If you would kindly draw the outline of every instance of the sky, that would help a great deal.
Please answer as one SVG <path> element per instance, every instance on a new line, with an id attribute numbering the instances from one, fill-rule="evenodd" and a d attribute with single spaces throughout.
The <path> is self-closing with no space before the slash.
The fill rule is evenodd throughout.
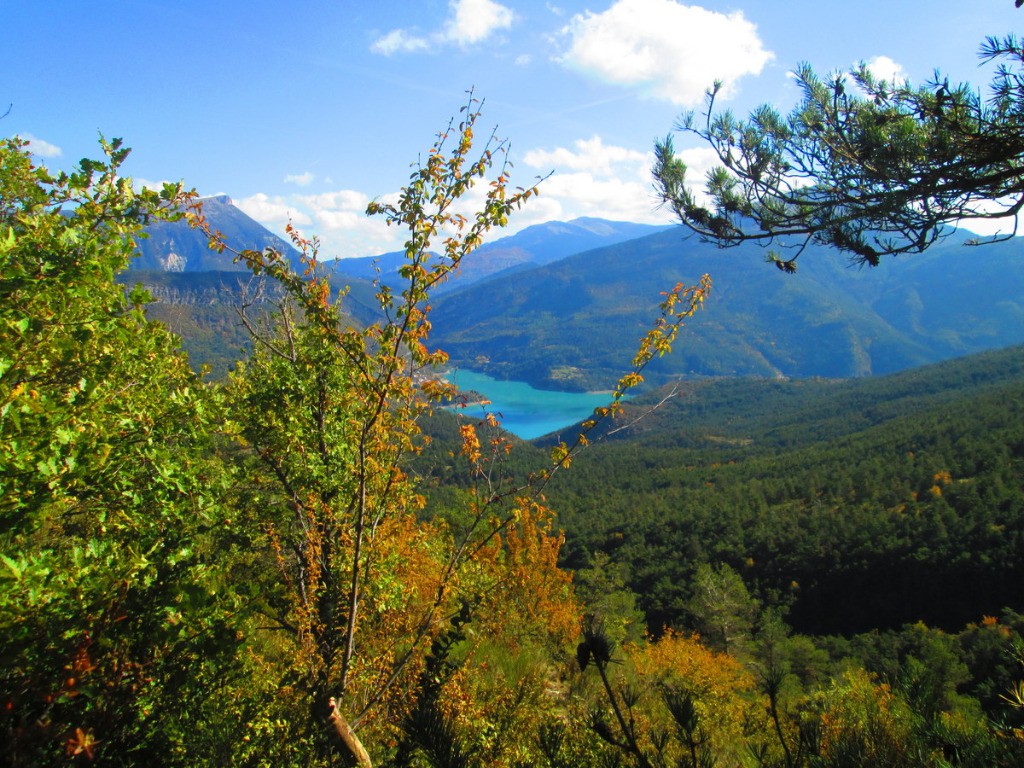
<path id="1" fill-rule="evenodd" d="M 702 108 L 705 89 L 717 79 L 725 84 L 720 104 L 742 116 L 766 101 L 786 111 L 799 97 L 791 73 L 803 61 L 825 74 L 866 62 L 881 76 L 923 82 L 938 68 L 953 81 L 987 85 L 992 68 L 981 66 L 977 53 L 985 36 L 1003 36 L 1024 26 L 1024 13 L 1010 0 L 750 0 L 687 2 L 675 0 L 359 0 L 244 0 L 0 0 L 5 35 L 0 50 L 0 115 L 0 135 L 27 138 L 38 162 L 57 169 L 69 168 L 82 157 L 98 157 L 98 136 L 119 137 L 134 150 L 123 170 L 139 185 L 181 180 L 204 195 L 228 194 L 240 208 L 278 234 L 290 220 L 304 235 L 320 237 L 322 258 L 374 255 L 402 248 L 403 233 L 364 213 L 370 199 L 392 200 L 437 136 L 465 103 L 470 89 L 483 103 L 478 135 L 493 129 L 509 142 L 513 186 L 528 186 L 547 173 L 539 192 L 497 237 L 540 222 L 588 216 L 635 222 L 670 223 L 670 216 L 654 199 L 650 175 L 653 141 L 672 132 L 680 113 Z M 710 163 L 709 150 L 692 137 L 677 135 L 675 141 L 697 178 Z"/>

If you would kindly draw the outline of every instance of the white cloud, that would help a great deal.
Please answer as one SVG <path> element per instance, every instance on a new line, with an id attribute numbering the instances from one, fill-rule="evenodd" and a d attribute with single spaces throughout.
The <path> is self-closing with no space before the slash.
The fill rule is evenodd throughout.
<path id="1" fill-rule="evenodd" d="M 140 192 L 143 188 L 159 191 L 163 189 L 164 184 L 169 183 L 169 180 L 163 180 L 155 181 L 139 177 L 132 177 L 132 187 L 136 192 Z"/>
<path id="2" fill-rule="evenodd" d="M 413 52 L 427 49 L 430 45 L 425 38 L 414 36 L 400 29 L 396 29 L 376 40 L 371 46 L 371 51 L 383 55 L 388 56 L 398 52 Z"/>
<path id="3" fill-rule="evenodd" d="M 388 228 L 382 216 L 368 217 L 365 212 L 371 197 L 357 190 L 344 189 L 315 194 L 269 195 L 265 193 L 257 193 L 234 202 L 240 209 L 272 231 L 287 239 L 284 229 L 289 222 L 305 237 L 316 236 L 320 242 L 320 258 L 325 260 L 374 255 L 395 250 L 400 247 L 405 232 L 393 227 Z M 397 202 L 397 193 L 381 198 L 386 202 Z"/>
<path id="4" fill-rule="evenodd" d="M 28 133 L 24 133 L 20 135 L 22 139 L 29 142 L 28 148 L 31 153 L 39 157 L 48 158 L 60 157 L 63 153 L 60 147 L 44 140 L 38 138 Z"/>
<path id="5" fill-rule="evenodd" d="M 657 216 L 655 210 L 656 204 L 651 193 L 650 184 L 618 177 L 601 177 L 588 172 L 555 174 L 545 183 L 544 192 L 558 199 L 563 209 L 571 211 L 577 215 L 638 222 L 665 219 L 665 216 Z"/>
<path id="6" fill-rule="evenodd" d="M 294 205 L 290 205 L 283 197 L 277 196 L 271 197 L 263 193 L 258 193 L 248 197 L 234 201 L 235 205 L 245 213 L 262 224 L 282 227 L 289 222 L 299 226 L 312 224 L 312 220 Z"/>
<path id="7" fill-rule="evenodd" d="M 891 84 L 898 82 L 906 81 L 908 77 L 902 66 L 888 56 L 876 56 L 865 63 L 867 68 L 876 79 L 885 81 Z"/>
<path id="8" fill-rule="evenodd" d="M 675 154 L 687 167 L 686 180 L 686 185 L 696 196 L 699 203 L 706 205 L 711 205 L 711 199 L 706 195 L 705 186 L 708 172 L 713 168 L 722 165 L 721 161 L 716 152 L 708 147 L 694 147 L 696 148 L 677 149 Z"/>
<path id="9" fill-rule="evenodd" d="M 337 190 L 337 191 L 321 193 L 314 195 L 304 195 L 297 198 L 303 205 L 314 211 L 328 210 L 341 211 L 353 211 L 364 212 L 371 199 L 365 194 L 354 190 Z"/>
<path id="10" fill-rule="evenodd" d="M 497 30 L 510 28 L 515 17 L 511 9 L 491 0 L 451 0 L 449 4 L 452 14 L 444 26 L 444 37 L 447 41 L 462 45 L 477 43 L 485 39 Z"/>
<path id="11" fill-rule="evenodd" d="M 581 139 L 574 142 L 575 151 L 560 147 L 552 151 L 534 150 L 527 152 L 524 158 L 525 163 L 538 169 L 557 167 L 594 172 L 607 175 L 612 173 L 612 165 L 620 163 L 642 163 L 649 166 L 650 156 L 646 153 L 621 147 L 605 145 L 600 136 L 595 135 L 589 139 Z"/>
<path id="12" fill-rule="evenodd" d="M 555 219 L 566 220 L 582 216 L 651 223 L 669 223 L 669 213 L 658 209 L 652 186 L 650 172 L 654 157 L 648 152 L 606 144 L 599 135 L 586 139 L 576 140 L 572 148 L 538 149 L 527 151 L 522 163 L 542 173 L 555 172 L 541 184 L 538 206 L 531 200 L 524 210 L 533 223 Z"/>
<path id="13" fill-rule="evenodd" d="M 509 226 L 489 233 L 489 240 L 511 235 L 532 224 L 587 216 L 634 222 L 665 224 L 672 223 L 671 212 L 659 206 L 653 189 L 650 170 L 653 162 L 651 153 L 607 143 L 600 135 L 575 141 L 570 147 L 536 149 L 526 152 L 521 161 L 524 172 L 511 181 L 513 186 L 529 186 L 533 174 L 553 174 L 540 184 L 540 193 L 510 217 Z M 364 215 L 371 196 L 357 190 L 341 189 L 314 194 L 293 194 L 286 197 L 257 194 L 236 202 L 239 207 L 251 216 L 279 233 L 290 219 L 306 236 L 316 235 L 321 241 L 321 257 L 325 259 L 375 255 L 400 249 L 408 234 L 402 227 L 387 227 L 383 217 Z M 678 151 L 690 169 L 689 175 L 694 186 L 702 184 L 707 170 L 716 160 L 713 151 L 704 147 Z M 486 177 L 477 181 L 452 210 L 473 219 L 483 204 L 491 181 Z M 398 191 L 378 198 L 382 202 L 398 204 Z"/>
<path id="14" fill-rule="evenodd" d="M 403 29 L 396 29 L 374 41 L 371 46 L 372 52 L 387 56 L 399 52 L 414 52 L 426 50 L 434 45 L 452 44 L 466 46 L 482 42 L 500 30 L 510 28 L 516 16 L 510 8 L 492 0 L 449 0 L 449 15 L 439 30 L 425 37 L 415 35 Z"/>
<path id="15" fill-rule="evenodd" d="M 988 219 L 982 218 L 964 218 L 956 223 L 956 227 L 967 230 L 982 237 L 1006 237 L 1012 235 L 1019 236 L 1024 235 L 1024 223 L 1019 215 Z M 979 212 L 989 214 L 1006 212 L 1016 202 L 1016 198 L 1004 198 L 999 200 L 993 200 L 983 201 L 974 207 Z"/>
<path id="16" fill-rule="evenodd" d="M 541 185 L 539 198 L 530 200 L 522 212 L 516 215 L 516 229 L 535 223 L 553 220 L 566 220 L 586 216 L 641 223 L 666 224 L 673 222 L 672 213 L 660 203 L 654 189 L 651 171 L 654 160 L 652 153 L 631 148 L 607 144 L 599 135 L 575 141 L 571 148 L 535 149 L 524 153 L 522 164 L 542 174 L 554 171 Z M 720 162 L 714 151 L 707 147 L 677 149 L 676 155 L 687 165 L 687 184 L 701 199 L 707 172 Z"/>
<path id="17" fill-rule="evenodd" d="M 365 212 L 371 196 L 356 190 L 343 189 L 312 195 L 295 196 L 294 201 L 313 219 L 315 232 L 322 242 L 321 255 L 325 258 L 342 258 L 375 255 L 395 249 L 398 244 L 399 231 L 387 227 L 382 217 L 368 217 Z"/>
<path id="18" fill-rule="evenodd" d="M 336 230 L 353 229 L 358 227 L 361 219 L 365 218 L 365 212 L 369 199 L 365 194 L 351 190 L 338 190 L 338 191 L 306 196 L 300 196 L 298 199 L 306 210 L 310 211 L 314 219 L 327 230 Z"/>
<path id="19" fill-rule="evenodd" d="M 307 171 L 301 174 L 289 175 L 284 176 L 284 182 L 294 184 L 303 187 L 307 186 L 314 180 L 314 176 L 311 172 Z"/>
<path id="20" fill-rule="evenodd" d="M 619 0 L 601 14 L 589 12 L 574 16 L 564 31 L 571 39 L 569 50 L 560 58 L 563 63 L 612 83 L 636 87 L 653 96 L 680 105 L 692 105 L 701 102 L 707 88 L 716 80 L 723 81 L 722 96 L 726 98 L 735 92 L 740 77 L 758 73 L 775 55 L 763 48 L 755 27 L 740 11 L 724 14 L 670 0 Z"/>

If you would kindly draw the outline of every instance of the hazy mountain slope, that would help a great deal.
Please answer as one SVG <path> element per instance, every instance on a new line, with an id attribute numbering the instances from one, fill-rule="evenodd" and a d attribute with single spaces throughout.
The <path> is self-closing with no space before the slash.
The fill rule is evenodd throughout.
<path id="1" fill-rule="evenodd" d="M 660 295 L 681 280 L 694 283 L 704 271 L 710 273 L 715 284 L 705 309 L 689 323 L 672 356 L 658 360 L 650 372 L 655 379 L 671 375 L 722 376 L 808 376 L 847 377 L 887 373 L 972 352 L 1024 341 L 1024 256 L 1017 240 L 970 249 L 953 235 L 924 255 L 869 270 L 855 270 L 832 254 L 809 250 L 795 275 L 786 275 L 764 263 L 758 247 L 720 250 L 673 229 L 570 257 L 546 266 L 464 287 L 440 298 L 434 312 L 434 339 L 451 354 L 454 363 L 504 378 L 525 380 L 542 387 L 606 388 L 630 361 L 639 338 L 655 317 Z"/>
<path id="2" fill-rule="evenodd" d="M 243 301 L 251 301 L 255 293 L 262 293 L 256 312 L 270 310 L 271 303 L 281 299 L 281 292 L 268 282 L 262 283 L 245 271 L 167 272 L 147 270 L 130 270 L 119 276 L 120 282 L 130 285 L 141 284 L 149 291 L 153 299 L 146 309 L 148 316 L 164 323 L 179 336 L 194 368 L 209 365 L 214 377 L 222 377 L 248 348 L 249 342 L 248 332 L 243 327 L 237 312 Z M 348 294 L 341 300 L 344 311 L 357 325 L 373 322 L 379 315 L 372 285 L 360 280 L 343 280 L 331 277 L 331 285 L 336 292 L 348 286 Z"/>
<path id="3" fill-rule="evenodd" d="M 149 316 L 164 323 L 179 335 L 194 367 L 209 365 L 214 376 L 222 376 L 247 348 L 248 334 L 241 325 L 236 311 L 246 296 L 263 289 L 263 301 L 281 298 L 266 282 L 261 289 L 243 264 L 234 263 L 231 252 L 218 253 L 208 247 L 208 238 L 182 221 L 170 223 L 159 222 L 146 227 L 147 237 L 138 239 L 136 257 L 118 280 L 129 285 L 140 283 L 150 291 L 154 301 L 146 308 Z M 226 195 L 203 199 L 203 211 L 211 228 L 221 233 L 231 248 L 260 250 L 272 248 L 286 255 L 294 265 L 298 262 L 298 251 L 236 207 Z M 331 276 L 333 289 L 351 288 L 344 301 L 345 312 L 357 323 L 371 323 L 379 314 L 373 286 L 364 280 Z"/>
<path id="4" fill-rule="evenodd" d="M 568 222 L 550 222 L 529 227 L 516 234 L 486 243 L 472 253 L 464 263 L 457 278 L 439 287 L 438 294 L 459 289 L 496 275 L 550 263 L 571 255 L 599 247 L 611 245 L 667 229 L 659 226 L 610 221 L 592 218 L 579 218 Z M 403 252 L 390 252 L 378 256 L 338 260 L 335 266 L 338 273 L 372 281 L 376 278 L 378 268 L 383 282 L 393 285 L 399 283 L 398 270 L 405 261 Z"/>
<path id="5" fill-rule="evenodd" d="M 786 275 L 764 264 L 757 248 L 721 250 L 684 236 L 682 229 L 582 219 L 535 226 L 480 248 L 435 302 L 433 341 L 451 354 L 454 364 L 550 388 L 607 389 L 624 370 L 641 336 L 655 317 L 660 295 L 681 280 L 693 283 L 707 270 L 715 283 L 705 310 L 692 320 L 670 356 L 655 362 L 649 377 L 654 383 L 669 376 L 849 377 L 884 373 L 1024 340 L 1024 260 L 1018 241 L 967 249 L 956 234 L 919 256 L 885 263 L 877 269 L 854 270 L 834 255 L 812 250 L 803 257 L 796 275 Z M 143 275 L 159 300 L 152 313 L 163 316 L 195 348 L 196 363 L 232 355 L 237 347 L 221 313 L 234 314 L 224 286 L 238 278 L 201 278 L 205 271 L 239 271 L 230 256 L 209 250 L 205 237 L 181 223 L 152 225 L 129 275 Z M 221 196 L 204 201 L 208 221 L 236 247 L 279 248 L 294 259 L 296 252 Z M 370 283 L 342 270 L 371 263 L 371 259 L 334 262 L 336 286 L 352 285 L 347 310 L 361 323 L 377 316 Z M 196 306 L 193 316 L 163 307 Z M 198 346 L 188 338 L 194 333 L 208 340 Z M 582 250 L 592 243 L 612 243 L 599 249 Z"/>
<path id="6" fill-rule="evenodd" d="M 1021 342 L 1024 321 L 1024 238 L 974 247 L 963 245 L 966 237 L 953 234 L 923 254 L 880 266 L 877 270 L 844 270 L 848 285 L 859 299 L 872 307 L 879 316 L 893 327 L 918 338 L 935 350 L 941 350 L 948 356 L 968 353 L 982 347 L 1000 347 Z"/>
<path id="7" fill-rule="evenodd" d="M 130 264 L 130 269 L 172 272 L 245 271 L 245 266 L 233 263 L 233 253 L 218 253 L 208 247 L 208 238 L 200 231 L 190 228 L 185 221 L 173 222 L 157 222 L 145 227 L 148 237 L 139 239 L 137 246 L 139 256 Z M 269 247 L 281 252 L 294 261 L 299 255 L 294 248 L 236 207 L 228 196 L 221 195 L 203 199 L 203 211 L 212 228 L 222 234 L 229 246 L 238 250 L 246 249 L 261 250 Z"/>

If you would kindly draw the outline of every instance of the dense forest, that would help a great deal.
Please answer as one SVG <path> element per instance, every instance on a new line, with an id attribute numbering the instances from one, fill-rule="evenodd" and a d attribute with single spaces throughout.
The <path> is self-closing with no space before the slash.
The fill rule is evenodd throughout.
<path id="1" fill-rule="evenodd" d="M 446 358 L 430 344 L 430 290 L 454 276 L 461 260 L 535 192 L 511 191 L 502 165 L 475 219 L 453 214 L 453 204 L 502 159 L 504 144 L 493 139 L 474 155 L 474 102 L 415 170 L 396 204 L 372 203 L 370 212 L 408 230 L 402 288 L 376 287 L 377 319 L 360 322 L 320 269 L 315 244 L 295 235 L 298 258 L 228 243 L 207 225 L 195 196 L 178 185 L 139 192 L 117 172 L 128 150 L 104 140 L 105 157 L 62 175 L 36 165 L 20 140 L 0 144 L 0 673 L 0 760 L 4 765 L 371 766 L 1015 766 L 1024 761 L 1024 600 L 1022 596 L 1022 350 L 1015 349 L 869 382 L 704 382 L 623 402 L 648 363 L 678 343 L 677 331 L 701 306 L 709 284 L 671 287 L 610 403 L 569 440 L 529 446 L 504 434 L 494 417 L 478 423 L 437 407 L 459 397 L 435 372 Z M 145 313 L 150 293 L 123 277 L 145 220 L 184 219 L 207 233 L 214 251 L 232 254 L 263 287 L 239 300 L 243 353 L 218 379 L 194 373 L 179 339 Z M 665 403 L 631 430 L 613 431 L 650 403 Z"/>
<path id="2" fill-rule="evenodd" d="M 1024 353 L 1020 347 L 911 373 L 847 385 L 819 382 L 746 384 L 747 402 L 715 403 L 719 388 L 731 390 L 722 400 L 738 397 L 738 385 L 711 386 L 678 395 L 680 416 L 710 404 L 714 419 L 686 419 L 670 429 L 666 412 L 650 416 L 664 421 L 637 438 L 612 440 L 596 447 L 548 488 L 548 496 L 568 534 L 567 561 L 577 567 L 596 550 L 630 565 L 631 582 L 655 631 L 662 623 L 677 627 L 687 619 L 687 595 L 697 565 L 727 563 L 771 603 L 787 606 L 793 627 L 812 634 L 850 633 L 893 628 L 919 620 L 952 630 L 984 614 L 1020 604 L 1024 547 L 1024 382 L 1019 375 Z"/>

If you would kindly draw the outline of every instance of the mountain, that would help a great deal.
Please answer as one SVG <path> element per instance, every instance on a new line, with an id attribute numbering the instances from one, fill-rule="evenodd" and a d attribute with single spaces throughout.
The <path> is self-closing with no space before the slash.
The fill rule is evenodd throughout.
<path id="1" fill-rule="evenodd" d="M 462 288 L 482 280 L 544 265 L 581 252 L 604 246 L 610 246 L 670 228 L 670 227 L 611 221 L 593 218 L 578 218 L 568 222 L 550 222 L 528 227 L 516 234 L 482 245 L 465 260 L 456 280 L 439 287 L 438 294 Z M 405 263 L 404 252 L 396 251 L 376 256 L 338 260 L 334 265 L 339 274 L 372 281 L 379 275 L 385 283 L 394 286 L 401 283 L 397 270 Z"/>
<path id="2" fill-rule="evenodd" d="M 138 257 L 130 264 L 130 269 L 169 272 L 245 271 L 245 266 L 233 262 L 233 256 L 230 252 L 218 253 L 208 247 L 208 238 L 201 232 L 192 228 L 184 221 L 172 222 L 157 222 L 145 227 L 147 237 L 137 240 Z M 226 242 L 235 249 L 262 250 L 272 248 L 279 251 L 296 263 L 299 253 L 281 238 L 275 235 L 235 206 L 229 196 L 220 195 L 202 199 L 203 211 L 212 228 L 222 234 Z"/>
<path id="3" fill-rule="evenodd" d="M 235 263 L 231 252 L 218 253 L 208 247 L 208 238 L 183 221 L 153 223 L 145 228 L 146 237 L 137 239 L 137 256 L 118 280 L 125 284 L 142 284 L 154 299 L 146 308 L 149 316 L 164 323 L 179 335 L 194 367 L 209 365 L 213 376 L 223 376 L 249 345 L 248 333 L 242 326 L 237 310 L 245 297 L 260 292 L 259 302 L 280 300 L 281 293 L 253 278 L 244 264 Z M 227 195 L 203 198 L 203 212 L 211 228 L 221 233 L 229 245 L 236 249 L 262 250 L 272 248 L 282 253 L 295 265 L 299 263 L 299 252 L 235 206 Z M 333 290 L 350 289 L 344 301 L 344 309 L 354 322 L 362 324 L 374 321 L 380 315 L 372 285 L 363 280 L 330 275 Z"/>
<path id="4" fill-rule="evenodd" d="M 208 364 L 214 377 L 223 377 L 250 345 L 248 330 L 244 328 L 237 311 L 244 302 L 254 301 L 268 309 L 284 295 L 277 286 L 240 271 L 170 272 L 135 269 L 118 275 L 119 282 L 130 285 L 141 284 L 150 294 L 153 301 L 146 306 L 147 316 L 165 324 L 182 339 L 182 345 L 195 369 Z M 348 287 L 348 292 L 342 302 L 343 310 L 354 324 L 361 325 L 375 321 L 379 316 L 374 287 L 365 281 L 340 278 L 332 275 L 329 279 L 333 293 Z"/>
<path id="5" fill-rule="evenodd" d="M 537 225 L 479 248 L 434 302 L 432 341 L 450 353 L 453 364 L 548 389 L 608 389 L 624 371 L 640 338 L 655 319 L 661 294 L 680 281 L 695 283 L 706 270 L 715 283 L 704 310 L 689 321 L 671 356 L 656 360 L 646 375 L 653 384 L 675 376 L 844 377 L 877 375 L 1024 341 L 1024 260 L 1018 240 L 969 248 L 955 232 L 922 255 L 884 262 L 875 269 L 854 269 L 828 251 L 811 248 L 802 256 L 798 273 L 789 276 L 765 265 L 757 246 L 723 250 L 685 236 L 682 229 L 586 219 Z M 151 311 L 184 336 L 197 364 L 214 359 L 219 370 L 238 353 L 237 334 L 226 332 L 238 300 L 240 265 L 208 248 L 205 237 L 181 223 L 151 225 L 125 282 L 142 281 L 158 299 Z M 371 280 L 376 260 L 384 279 L 396 273 L 400 253 L 332 263 L 334 285 L 352 287 L 345 309 L 363 324 L 378 317 Z M 205 199 L 206 218 L 237 248 L 278 248 L 296 260 L 297 252 L 229 202 L 228 196 Z"/>
<path id="6" fill-rule="evenodd" d="M 882 374 L 1024 341 L 1024 250 L 1016 240 L 969 248 L 964 237 L 954 232 L 924 254 L 858 271 L 825 249 L 808 248 L 795 275 L 787 275 L 765 264 L 758 246 L 722 250 L 672 229 L 564 258 L 551 264 L 458 288 L 437 299 L 433 315 L 433 340 L 451 355 L 452 363 L 501 378 L 527 381 L 537 387 L 575 390 L 608 388 L 624 371 L 642 335 L 655 319 L 661 294 L 680 281 L 693 284 L 707 271 L 715 284 L 704 309 L 688 322 L 673 354 L 654 361 L 647 375 L 656 382 L 674 376 L 853 377 Z"/>

